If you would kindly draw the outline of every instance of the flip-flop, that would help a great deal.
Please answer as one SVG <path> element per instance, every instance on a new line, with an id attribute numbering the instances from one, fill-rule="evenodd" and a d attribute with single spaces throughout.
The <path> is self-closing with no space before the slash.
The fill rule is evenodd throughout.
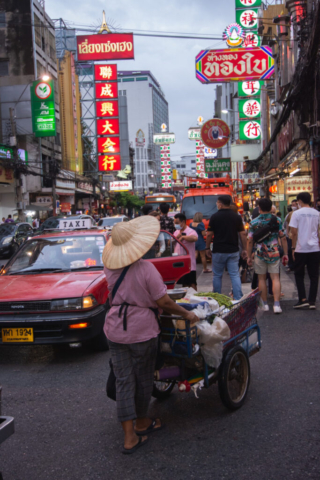
<path id="1" fill-rule="evenodd" d="M 147 429 L 143 431 L 139 431 L 135 430 L 135 433 L 139 436 L 143 436 L 148 435 L 153 432 L 158 431 L 164 428 L 165 425 L 163 424 L 161 420 L 160 419 L 161 425 L 159 426 L 156 425 L 156 419 L 153 419 L 151 424 L 150 425 Z"/>
<path id="2" fill-rule="evenodd" d="M 208 270 L 203 270 L 203 273 L 212 273 L 212 270 L 206 269 Z"/>
<path id="3" fill-rule="evenodd" d="M 132 454 L 136 452 L 137 450 L 148 442 L 148 439 L 142 441 L 142 437 L 140 435 L 138 443 L 133 447 L 131 449 L 127 449 L 123 447 L 122 453 L 125 454 Z"/>

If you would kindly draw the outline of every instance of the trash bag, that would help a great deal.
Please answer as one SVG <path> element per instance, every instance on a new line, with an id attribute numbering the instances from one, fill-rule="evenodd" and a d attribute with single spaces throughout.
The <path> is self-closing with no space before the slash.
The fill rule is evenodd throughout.
<path id="1" fill-rule="evenodd" d="M 197 328 L 200 339 L 200 344 L 201 352 L 203 356 L 206 363 L 210 366 L 214 368 L 218 368 L 221 362 L 223 354 L 223 342 L 230 338 L 230 330 L 226 322 L 217 316 L 211 326 L 207 321 L 202 321 L 196 324 Z"/>

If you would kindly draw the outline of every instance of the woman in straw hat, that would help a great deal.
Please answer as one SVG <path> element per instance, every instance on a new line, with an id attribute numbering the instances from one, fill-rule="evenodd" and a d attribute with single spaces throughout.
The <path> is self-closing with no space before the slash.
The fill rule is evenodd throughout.
<path id="1" fill-rule="evenodd" d="M 157 353 L 158 335 L 160 331 L 156 314 L 159 307 L 169 313 L 179 315 L 193 323 L 198 322 L 198 317 L 194 314 L 177 305 L 166 293 L 166 287 L 161 276 L 155 266 L 142 258 L 154 244 L 159 235 L 160 229 L 159 221 L 151 216 L 143 216 L 127 222 L 116 224 L 112 231 L 112 237 L 105 246 L 102 257 L 109 289 L 111 293 L 121 274 L 123 280 L 116 292 L 114 298 L 110 298 L 111 307 L 107 315 L 104 330 L 109 342 L 114 371 L 116 377 L 117 409 L 118 418 L 124 431 L 124 446 L 123 453 L 128 454 L 134 452 L 147 441 L 147 434 L 161 429 L 163 425 L 160 419 L 152 420 L 147 417 L 147 413 L 153 387 L 155 365 Z"/>

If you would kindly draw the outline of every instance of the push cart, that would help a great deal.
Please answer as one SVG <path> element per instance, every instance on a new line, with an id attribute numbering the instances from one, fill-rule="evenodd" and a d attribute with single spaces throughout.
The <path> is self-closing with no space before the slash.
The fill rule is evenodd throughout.
<path id="1" fill-rule="evenodd" d="M 205 362 L 201 352 L 201 345 L 196 326 L 191 326 L 189 321 L 183 321 L 183 328 L 177 328 L 182 322 L 172 322 L 179 317 L 162 315 L 160 319 L 161 329 L 161 348 L 162 366 L 156 373 L 153 391 L 153 396 L 160 399 L 166 398 L 172 391 L 177 381 L 180 391 L 189 391 L 193 390 L 196 396 L 201 388 L 207 388 L 217 382 L 222 403 L 231 410 L 239 409 L 244 403 L 250 383 L 250 365 L 249 358 L 261 349 L 260 329 L 257 322 L 257 314 L 260 296 L 258 289 L 253 291 L 231 309 L 228 313 L 218 315 L 228 324 L 230 331 L 230 337 L 223 345 L 223 356 L 219 368 L 212 368 Z"/>

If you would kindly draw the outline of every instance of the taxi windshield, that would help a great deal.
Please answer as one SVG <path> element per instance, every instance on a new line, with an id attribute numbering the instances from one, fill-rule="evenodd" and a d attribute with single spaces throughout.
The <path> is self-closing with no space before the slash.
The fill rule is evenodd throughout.
<path id="1" fill-rule="evenodd" d="M 4 274 L 19 274 L 48 273 L 57 271 L 66 271 L 94 269 L 103 269 L 102 254 L 105 244 L 105 238 L 101 235 L 89 235 L 87 236 L 79 236 L 53 237 L 33 239 L 25 243 L 20 250 L 17 256 L 12 259 L 6 266 Z"/>
<path id="2" fill-rule="evenodd" d="M 193 219 L 194 215 L 198 212 L 202 213 L 204 219 L 210 219 L 212 215 L 218 211 L 216 206 L 218 195 L 200 195 L 198 196 L 192 196 L 184 198 L 182 203 L 181 212 L 186 215 L 186 219 Z"/>

